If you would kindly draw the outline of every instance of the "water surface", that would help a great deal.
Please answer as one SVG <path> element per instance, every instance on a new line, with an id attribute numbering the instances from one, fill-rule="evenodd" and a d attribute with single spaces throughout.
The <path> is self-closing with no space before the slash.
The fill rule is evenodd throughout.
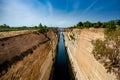
<path id="1" fill-rule="evenodd" d="M 63 36 L 62 32 L 60 32 L 60 36 L 59 40 L 58 49 L 57 56 L 55 64 L 55 69 L 53 73 L 53 79 L 51 80 L 70 80 L 69 70 L 68 69 L 68 65 L 67 61 L 65 48 Z"/>

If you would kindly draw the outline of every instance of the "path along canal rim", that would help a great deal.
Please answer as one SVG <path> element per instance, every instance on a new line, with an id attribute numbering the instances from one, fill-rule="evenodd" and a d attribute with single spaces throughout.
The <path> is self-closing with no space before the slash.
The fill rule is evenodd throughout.
<path id="1" fill-rule="evenodd" d="M 59 37 L 60 35 L 59 39 L 58 48 L 56 60 L 54 68 L 53 76 L 52 80 L 70 80 L 70 77 L 68 65 L 66 53 L 64 42 L 63 34 L 61 31 L 60 33 Z"/>

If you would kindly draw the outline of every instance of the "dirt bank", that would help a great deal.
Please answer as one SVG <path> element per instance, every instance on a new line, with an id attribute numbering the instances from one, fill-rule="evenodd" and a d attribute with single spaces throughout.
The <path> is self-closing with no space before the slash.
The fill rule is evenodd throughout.
<path id="1" fill-rule="evenodd" d="M 79 80 L 115 80 L 115 76 L 112 74 L 108 74 L 102 64 L 99 63 L 94 57 L 91 53 L 93 49 L 93 45 L 91 44 L 92 40 L 99 39 L 105 40 L 104 39 L 104 32 L 103 34 L 104 30 L 102 29 L 85 29 L 81 30 L 75 29 L 71 31 L 64 32 L 65 44 L 67 50 L 68 56 L 72 65 L 73 73 L 76 79 Z"/>

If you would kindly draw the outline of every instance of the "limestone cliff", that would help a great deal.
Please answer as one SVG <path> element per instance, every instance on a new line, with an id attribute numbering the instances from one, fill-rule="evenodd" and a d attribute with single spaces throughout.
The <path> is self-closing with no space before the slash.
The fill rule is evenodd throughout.
<path id="1" fill-rule="evenodd" d="M 64 32 L 65 45 L 67 50 L 67 54 L 69 58 L 72 69 L 73 75 L 74 75 L 76 80 L 115 80 L 115 76 L 112 74 L 108 74 L 105 69 L 104 66 L 97 61 L 92 54 L 91 55 L 93 49 L 92 40 L 99 39 L 105 40 L 104 39 L 104 34 L 103 29 L 81 29 L 83 30 L 78 29 L 74 29 L 71 31 Z"/>

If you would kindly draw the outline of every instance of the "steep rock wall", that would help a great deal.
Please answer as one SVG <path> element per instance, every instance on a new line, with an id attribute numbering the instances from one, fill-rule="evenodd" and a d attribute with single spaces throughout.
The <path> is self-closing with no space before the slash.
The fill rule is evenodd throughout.
<path id="1" fill-rule="evenodd" d="M 45 36 L 40 34 L 41 35 L 30 33 L 32 34 L 19 35 L 15 37 L 5 38 L 0 40 L 0 64 L 6 60 L 9 60 L 13 57 L 17 55 L 19 55 L 27 50 L 40 43 L 41 42 L 48 40 L 47 39 Z"/>
<path id="2" fill-rule="evenodd" d="M 92 40 L 99 39 L 105 40 L 104 39 L 104 35 L 103 31 L 105 30 L 101 29 L 85 29 L 81 30 L 75 29 L 72 31 L 64 32 L 65 45 L 66 47 L 68 56 L 71 63 L 70 62 L 72 69 L 73 73 L 75 77 L 75 79 L 80 80 L 115 80 L 115 76 L 111 74 L 108 74 L 103 66 L 104 65 L 102 65 L 96 60 L 92 54 L 91 54 L 93 49 L 93 45 L 91 44 Z M 72 36 L 76 39 L 73 39 L 71 38 L 70 35 L 74 35 Z"/>
<path id="3" fill-rule="evenodd" d="M 52 31 L 49 31 L 45 36 L 41 34 L 35 34 L 33 33 L 25 35 L 18 36 L 9 38 L 5 40 L 1 40 L 0 44 L 5 43 L 5 46 L 3 47 L 8 46 L 6 51 L 4 48 L 0 55 L 3 54 L 4 54 L 4 59 L 1 63 L 8 59 L 7 57 L 6 59 L 5 55 L 9 55 L 9 60 L 10 60 L 15 56 L 17 55 L 18 57 L 16 58 L 22 58 L 14 64 L 14 63 L 9 67 L 8 68 L 6 71 L 7 72 L 3 71 L 2 70 L 1 74 L 4 73 L 0 78 L 0 79 L 5 80 L 48 80 L 50 76 L 51 70 L 53 66 L 55 55 L 56 57 L 56 49 L 58 42 L 58 35 Z M 14 54 L 11 55 L 8 50 L 12 50 L 10 51 Z M 27 53 L 28 53 L 27 55 L 23 56 L 23 55 Z M 23 52 L 22 54 L 21 56 L 21 52 Z M 15 49 L 18 48 L 17 50 Z M 9 48 L 10 47 L 12 48 Z M 27 50 L 29 51 L 26 51 Z M 19 57 L 20 56 L 22 57 Z"/>

